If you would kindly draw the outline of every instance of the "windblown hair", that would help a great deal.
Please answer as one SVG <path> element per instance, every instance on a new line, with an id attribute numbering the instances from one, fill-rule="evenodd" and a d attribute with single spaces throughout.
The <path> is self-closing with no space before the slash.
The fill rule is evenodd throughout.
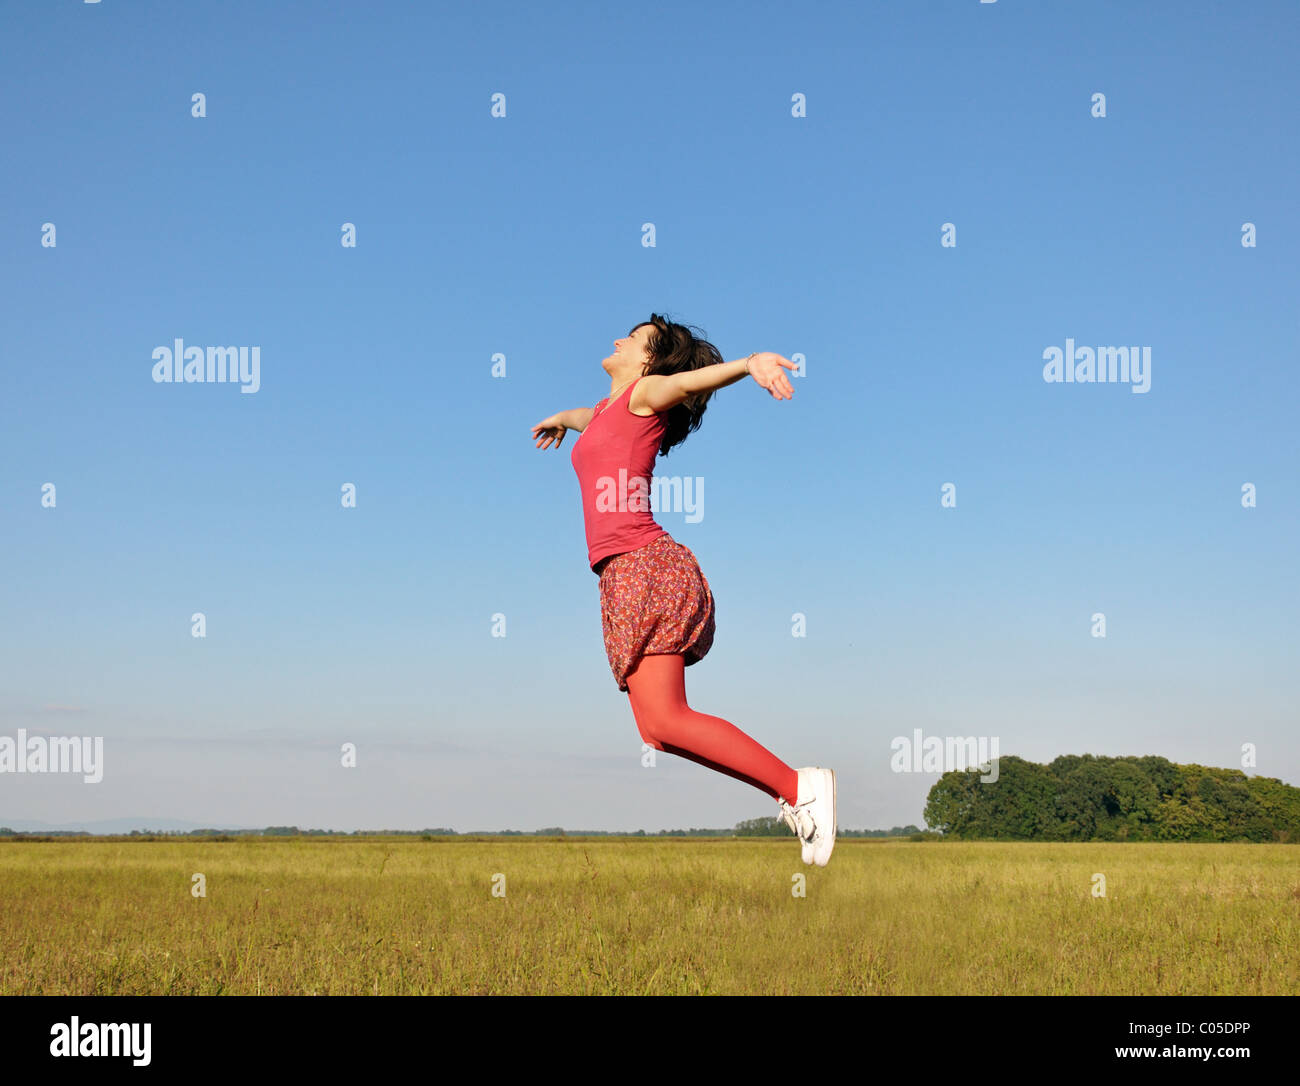
<path id="1" fill-rule="evenodd" d="M 655 329 L 647 340 L 651 358 L 642 375 L 663 375 L 693 370 L 725 361 L 718 349 L 702 336 L 703 330 L 671 321 L 661 315 L 652 313 L 649 321 L 638 324 L 631 331 L 650 323 Z M 712 392 L 701 392 L 668 410 L 659 455 L 667 455 L 670 450 L 685 441 L 688 434 L 699 429 Z"/>

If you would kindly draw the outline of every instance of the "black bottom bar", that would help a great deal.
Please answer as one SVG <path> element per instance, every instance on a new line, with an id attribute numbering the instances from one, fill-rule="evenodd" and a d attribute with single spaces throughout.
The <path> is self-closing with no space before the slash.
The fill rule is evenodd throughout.
<path id="1" fill-rule="evenodd" d="M 515 1065 L 559 1071 L 568 1062 L 603 1054 L 619 1062 L 603 1065 L 607 1071 L 668 1059 L 674 1072 L 710 1067 L 772 1075 L 783 1047 L 796 1069 L 816 1053 L 848 1060 L 865 1074 L 887 1067 L 924 1069 L 986 1067 L 1050 1058 L 1048 1067 L 1084 1071 L 1131 1064 L 1142 1071 L 1203 1068 L 1222 1076 L 1236 1070 L 1280 1066 L 1295 1052 L 1295 1003 L 1292 997 L 1005 997 L 787 998 L 758 997 L 654 998 L 520 997 L 7 997 L 0 1000 L 5 1072 L 76 1070 L 93 1076 L 113 1064 L 130 1073 L 271 1070 L 330 1073 L 395 1068 L 407 1064 L 435 1072 L 469 1065 L 486 1073 Z M 671 1053 L 683 1043 L 680 1061 Z"/>

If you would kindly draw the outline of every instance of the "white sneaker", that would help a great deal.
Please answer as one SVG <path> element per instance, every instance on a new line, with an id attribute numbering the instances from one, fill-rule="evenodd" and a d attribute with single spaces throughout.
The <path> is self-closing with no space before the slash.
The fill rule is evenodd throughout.
<path id="1" fill-rule="evenodd" d="M 836 785 L 834 772 L 828 768 L 816 767 L 807 771 L 812 775 L 808 795 L 812 797 L 810 809 L 815 826 L 815 831 L 812 839 L 813 853 L 813 863 L 823 867 L 827 866 L 833 850 L 837 833 Z M 801 777 L 800 788 L 800 799 L 804 799 L 804 785 Z"/>
<path id="2" fill-rule="evenodd" d="M 812 840 L 815 828 L 811 816 L 806 807 L 794 807 L 783 800 L 778 800 L 779 810 L 776 820 L 785 822 L 800 840 L 803 863 L 810 864 L 813 860 L 813 845 Z"/>
<path id="3" fill-rule="evenodd" d="M 792 806 L 781 799 L 777 819 L 785 822 L 801 840 L 803 862 L 826 866 L 833 850 L 837 831 L 835 781 L 833 770 L 819 767 L 806 767 L 798 770 L 798 802 Z"/>

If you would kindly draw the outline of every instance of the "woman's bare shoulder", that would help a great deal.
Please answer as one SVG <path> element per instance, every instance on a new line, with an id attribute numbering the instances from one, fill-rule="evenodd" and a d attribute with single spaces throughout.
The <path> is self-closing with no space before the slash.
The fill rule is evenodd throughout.
<path id="1" fill-rule="evenodd" d="M 659 413 L 655 408 L 649 406 L 647 397 L 654 389 L 655 385 L 665 382 L 665 375 L 651 375 L 640 377 L 632 390 L 628 403 L 628 410 L 640 417 L 650 417 Z"/>

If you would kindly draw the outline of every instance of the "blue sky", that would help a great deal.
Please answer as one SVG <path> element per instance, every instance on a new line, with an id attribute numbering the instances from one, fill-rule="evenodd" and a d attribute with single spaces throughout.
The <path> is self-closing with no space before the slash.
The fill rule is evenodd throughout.
<path id="1" fill-rule="evenodd" d="M 703 519 L 661 510 L 659 521 L 697 555 L 718 602 L 715 648 L 686 674 L 693 706 L 735 722 L 789 763 L 837 769 L 842 826 L 918 825 L 933 775 L 889 770 L 894 736 L 997 735 L 1002 755 L 1147 754 L 1234 768 L 1254 743 L 1259 773 L 1300 784 L 1297 543 L 1297 51 L 1300 15 L 1292 4 L 1075 3 L 491 5 L 126 3 L 17 5 L 6 14 L 0 222 L 4 396 L 0 403 L 0 731 L 104 737 L 104 781 L 0 774 L 0 822 L 172 818 L 213 825 L 498 829 L 723 826 L 776 811 L 761 792 L 666 755 L 643 768 L 639 733 L 606 663 L 570 448 L 535 450 L 531 425 L 610 391 L 599 360 L 653 311 L 702 328 L 729 360 L 759 349 L 806 359 L 791 401 L 775 401 L 750 381 L 720 391 L 701 428 L 656 471 L 704 481 Z M 189 345 L 258 345 L 261 388 L 153 382 L 153 350 L 180 337 Z M 1150 347 L 1151 387 L 1044 382 L 1044 351 L 1076 345 Z"/>

